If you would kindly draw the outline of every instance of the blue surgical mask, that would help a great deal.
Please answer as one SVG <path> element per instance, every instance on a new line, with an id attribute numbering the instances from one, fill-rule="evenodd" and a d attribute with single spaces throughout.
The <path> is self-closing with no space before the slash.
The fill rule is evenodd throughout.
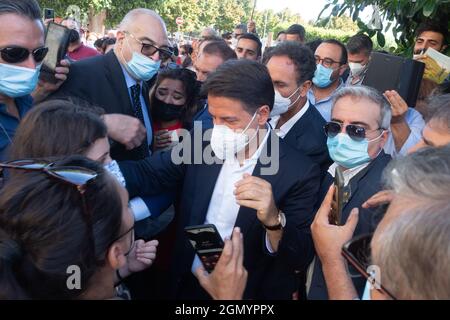
<path id="1" fill-rule="evenodd" d="M 334 70 L 333 69 L 324 67 L 322 64 L 318 64 L 313 78 L 312 81 L 317 87 L 321 88 L 325 88 L 329 86 L 333 81 L 331 80 L 331 76 Z"/>
<path id="2" fill-rule="evenodd" d="M 368 153 L 368 143 L 379 139 L 382 135 L 370 141 L 366 139 L 359 141 L 354 140 L 345 133 L 340 133 L 333 137 L 328 137 L 327 144 L 330 156 L 334 162 L 341 166 L 345 168 L 350 169 L 371 161 L 371 158 Z"/>
<path id="3" fill-rule="evenodd" d="M 127 64 L 127 68 L 135 79 L 143 81 L 147 81 L 151 79 L 158 72 L 160 68 L 160 61 L 155 61 L 138 53 L 133 52 L 132 58 Z"/>
<path id="4" fill-rule="evenodd" d="M 126 64 L 126 68 L 136 80 L 143 81 L 147 81 L 151 79 L 160 70 L 161 60 L 156 61 L 152 60 L 152 59 L 141 54 L 136 52 L 133 52 L 131 60 Z M 127 42 L 128 44 L 128 39 Z"/>
<path id="5" fill-rule="evenodd" d="M 0 63 L 0 94 L 4 95 L 11 98 L 15 98 L 28 95 L 34 90 L 37 85 L 39 79 L 40 69 L 40 65 L 34 69 L 12 65 Z"/>

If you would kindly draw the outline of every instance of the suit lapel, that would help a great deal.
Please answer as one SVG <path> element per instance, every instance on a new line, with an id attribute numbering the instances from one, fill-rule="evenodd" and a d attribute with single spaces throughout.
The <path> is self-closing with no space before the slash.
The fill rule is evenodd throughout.
<path id="1" fill-rule="evenodd" d="M 257 219 L 257 215 L 255 210 L 250 208 L 244 207 L 240 207 L 236 221 L 234 225 L 240 227 L 243 234 L 247 233 L 255 223 Z M 261 156 L 260 156 L 252 174 L 254 177 L 258 177 L 263 179 L 269 182 L 272 186 L 272 190 L 274 198 L 276 203 L 278 203 L 277 194 L 275 193 L 278 175 L 274 174 L 270 175 L 261 175 L 261 169 L 270 167 L 272 163 L 266 164 L 261 163 Z M 275 134 L 276 133 L 272 130 L 262 151 L 260 155 L 266 155 L 271 158 L 272 154 L 272 142 L 275 138 L 279 145 L 279 158 L 275 160 L 278 161 L 280 165 L 281 163 L 280 159 L 285 155 L 281 146 L 282 140 Z M 276 156 L 277 151 L 273 149 L 274 155 L 272 156 Z"/>
<path id="2" fill-rule="evenodd" d="M 118 105 L 122 106 L 120 110 L 116 110 L 116 112 L 130 115 L 134 116 L 133 107 L 132 107 L 129 93 L 123 71 L 119 62 L 113 51 L 112 51 L 105 55 L 105 73 L 107 78 L 113 89 L 115 96 L 119 101 Z"/>

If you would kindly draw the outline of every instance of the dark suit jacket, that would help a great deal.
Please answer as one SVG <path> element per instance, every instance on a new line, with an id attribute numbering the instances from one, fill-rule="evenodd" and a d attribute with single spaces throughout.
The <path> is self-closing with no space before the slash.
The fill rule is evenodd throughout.
<path id="1" fill-rule="evenodd" d="M 310 104 L 309 108 L 303 116 L 296 122 L 283 139 L 286 142 L 292 147 L 300 151 L 311 158 L 313 162 L 319 165 L 322 172 L 326 172 L 332 162 L 331 158 L 329 156 L 327 145 L 327 137 L 323 128 L 326 122 L 314 106 Z"/>
<path id="2" fill-rule="evenodd" d="M 112 113 L 117 113 L 131 116 L 135 116 L 125 78 L 120 63 L 112 50 L 108 54 L 87 59 L 76 62 L 71 65 L 68 78 L 61 87 L 51 98 L 64 97 L 73 96 L 84 100 L 96 106 L 103 108 L 107 114 Z M 140 154 L 137 148 L 132 150 L 126 150 L 124 146 L 114 141 L 111 147 L 111 157 L 117 160 L 140 160 Z M 142 81 L 143 89 L 143 95 L 148 107 L 149 105 L 148 88 L 146 83 Z M 153 142 L 149 140 L 149 145 Z M 148 113 L 150 117 L 150 109 Z M 146 129 L 151 131 L 151 128 Z"/>
<path id="3" fill-rule="evenodd" d="M 274 159 L 280 161 L 278 174 L 261 176 L 261 168 L 271 167 L 258 161 L 253 174 L 262 178 L 271 183 L 275 202 L 278 208 L 286 214 L 287 222 L 277 254 L 271 255 L 265 247 L 265 230 L 257 218 L 256 211 L 245 207 L 240 208 L 235 225 L 240 227 L 244 236 L 244 264 L 249 274 L 245 298 L 282 299 L 291 299 L 293 291 L 297 290 L 298 286 L 294 270 L 304 270 L 311 261 L 314 251 L 309 228 L 313 218 L 313 208 L 317 197 L 320 180 L 320 172 L 318 166 L 312 163 L 310 159 L 289 146 L 273 133 L 261 154 L 272 155 L 272 139 L 279 141 L 279 158 Z M 127 182 L 127 187 L 131 196 L 145 193 L 150 194 L 174 188 L 179 185 L 183 184 L 180 206 L 180 216 L 177 234 L 176 247 L 173 264 L 172 289 L 175 296 L 183 289 L 183 279 L 191 274 L 190 270 L 195 253 L 183 231 L 184 227 L 204 223 L 212 194 L 222 166 L 221 164 L 187 164 L 175 165 L 171 160 L 171 152 L 162 152 L 140 162 L 122 162 L 120 166 Z M 202 148 L 208 147 L 209 143 L 204 142 Z M 192 143 L 192 152 L 196 144 Z"/>
<path id="4" fill-rule="evenodd" d="M 344 206 L 341 219 L 341 224 L 345 224 L 353 208 L 359 208 L 359 218 L 357 226 L 354 233 L 354 236 L 373 232 L 384 214 L 379 208 L 364 209 L 360 206 L 376 193 L 382 190 L 382 184 L 381 180 L 383 171 L 392 158 L 382 151 L 379 156 L 370 163 L 369 166 L 352 178 L 349 183 L 350 197 Z M 316 299 L 323 300 L 328 299 L 327 287 L 324 278 L 320 261 L 316 255 L 311 286 L 308 295 L 308 299 Z M 323 200 L 328 190 L 334 180 L 330 174 L 327 174 L 322 184 L 319 198 Z M 354 284 L 359 295 L 362 296 L 366 281 L 362 276 L 352 278 Z M 358 275 L 357 271 L 349 267 L 351 274 Z"/>

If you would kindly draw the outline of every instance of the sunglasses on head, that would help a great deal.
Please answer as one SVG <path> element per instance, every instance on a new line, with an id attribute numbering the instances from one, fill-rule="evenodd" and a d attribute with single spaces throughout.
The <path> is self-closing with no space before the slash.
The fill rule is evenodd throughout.
<path id="1" fill-rule="evenodd" d="M 0 53 L 2 60 L 8 63 L 19 63 L 23 62 L 28 59 L 29 55 L 33 55 L 33 57 L 36 63 L 39 63 L 43 61 L 48 52 L 48 47 L 41 47 L 30 51 L 29 49 L 21 47 L 11 46 L 12 47 L 7 47 L 0 49 Z"/>
<path id="2" fill-rule="evenodd" d="M 94 171 L 85 168 L 74 166 L 55 166 L 55 164 L 44 160 L 28 159 L 16 160 L 4 163 L 0 163 L 0 170 L 2 174 L 4 168 L 31 171 L 39 171 L 43 172 L 49 176 L 65 183 L 75 186 L 80 193 L 83 194 L 87 183 L 95 179 L 98 174 Z"/>
<path id="3" fill-rule="evenodd" d="M 364 277 L 371 283 L 372 287 L 379 291 L 383 294 L 390 297 L 391 299 L 396 300 L 395 296 L 392 294 L 384 287 L 381 284 L 377 279 L 376 275 L 372 273 L 369 273 L 371 268 L 370 258 L 371 256 L 371 248 L 370 246 L 373 234 L 365 234 L 356 237 L 351 240 L 344 245 L 341 252 L 343 257 Z"/>
<path id="4" fill-rule="evenodd" d="M 377 131 L 382 130 L 384 129 L 380 128 L 373 130 L 368 130 L 361 126 L 357 125 L 350 124 L 345 127 L 346 134 L 347 133 L 350 138 L 356 141 L 361 141 L 365 139 L 366 137 L 366 133 L 372 131 Z M 324 127 L 325 132 L 328 137 L 334 137 L 340 133 L 341 133 L 343 124 L 342 124 L 338 122 L 330 121 Z"/>

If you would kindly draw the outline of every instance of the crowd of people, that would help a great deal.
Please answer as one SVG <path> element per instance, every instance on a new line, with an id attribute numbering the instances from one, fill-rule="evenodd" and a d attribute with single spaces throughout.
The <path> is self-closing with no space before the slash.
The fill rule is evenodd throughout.
<path id="1" fill-rule="evenodd" d="M 343 43 L 336 39 L 316 39 L 310 42 L 304 27 L 296 23 L 277 35 L 273 46 L 264 48 L 253 21 L 221 35 L 213 28 L 205 28 L 194 42 L 171 43 L 164 20 L 153 10 L 138 8 L 127 13 L 115 32 L 103 37 L 82 39 L 79 21 L 67 17 L 60 22 L 71 30 L 68 52 L 55 70 L 53 83 L 39 76 L 48 49 L 45 44 L 45 26 L 37 0 L 0 0 L 0 299 L 282 299 L 286 300 L 367 299 L 450 299 L 449 253 L 450 221 L 450 79 L 437 79 L 426 67 L 416 105 L 409 105 L 396 90 L 380 92 L 363 84 L 374 49 L 371 38 L 359 33 Z M 223 251 L 213 271 L 208 273 L 184 231 L 186 227 L 213 224 L 224 241 Z M 448 45 L 448 28 L 429 20 L 417 28 L 413 59 L 425 62 L 427 47 L 443 53 Z M 329 219 L 336 210 L 336 182 L 341 172 L 343 177 L 341 212 L 336 222 Z M 71 286 L 68 279 L 78 267 L 80 276 Z"/>

